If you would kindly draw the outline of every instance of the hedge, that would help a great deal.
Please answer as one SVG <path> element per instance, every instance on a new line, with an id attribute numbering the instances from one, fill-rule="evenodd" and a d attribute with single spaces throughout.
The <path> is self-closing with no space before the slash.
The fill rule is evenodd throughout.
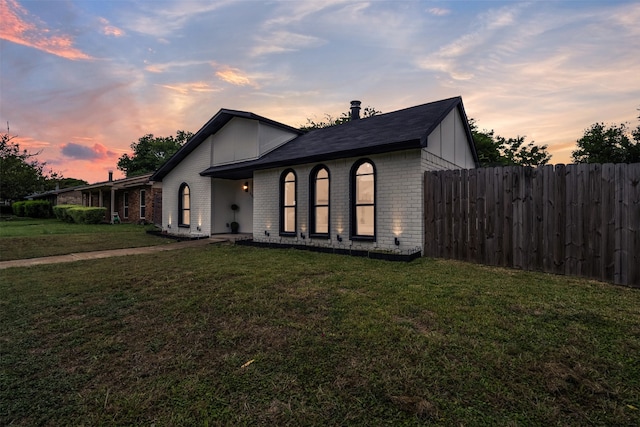
<path id="1" fill-rule="evenodd" d="M 42 200 L 32 200 L 28 201 L 21 201 L 13 203 L 12 208 L 15 215 L 20 217 L 41 218 L 50 218 L 52 215 L 52 210 L 50 202 Z"/>
<path id="2" fill-rule="evenodd" d="M 65 222 L 83 224 L 97 224 L 105 221 L 106 208 L 102 207 L 85 207 L 78 205 L 58 205 L 53 208 L 55 216 L 60 220 Z"/>
<path id="3" fill-rule="evenodd" d="M 107 209 L 104 207 L 73 207 L 67 211 L 69 215 L 73 218 L 73 222 L 80 224 L 97 224 L 105 221 L 105 217 Z"/>
<path id="4" fill-rule="evenodd" d="M 58 205 L 53 207 L 54 214 L 57 219 L 62 221 L 71 223 L 74 222 L 73 219 L 68 212 L 69 209 L 83 207 L 80 205 L 72 205 L 69 204 L 65 205 Z"/>

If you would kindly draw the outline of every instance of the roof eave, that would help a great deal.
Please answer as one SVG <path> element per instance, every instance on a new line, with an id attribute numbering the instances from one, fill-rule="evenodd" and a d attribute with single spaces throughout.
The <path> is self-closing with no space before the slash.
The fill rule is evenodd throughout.
<path id="1" fill-rule="evenodd" d="M 200 176 L 208 176 L 212 178 L 233 179 L 247 179 L 252 177 L 254 172 L 258 170 L 263 170 L 309 163 L 314 163 L 343 158 L 372 155 L 404 150 L 409 149 L 417 149 L 421 148 L 421 140 L 417 139 L 391 143 L 370 147 L 346 150 L 290 159 L 285 159 L 262 163 L 259 161 L 248 162 L 244 164 L 240 164 L 236 167 L 220 170 L 220 167 L 212 167 L 200 172 Z"/>

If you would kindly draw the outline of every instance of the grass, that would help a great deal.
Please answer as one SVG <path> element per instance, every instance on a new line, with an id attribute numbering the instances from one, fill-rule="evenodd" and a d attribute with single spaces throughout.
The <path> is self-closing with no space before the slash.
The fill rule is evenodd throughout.
<path id="1" fill-rule="evenodd" d="M 406 264 L 292 250 L 274 250 L 227 245 L 210 245 L 198 248 L 129 257 L 0 270 L 0 424 L 5 425 L 438 425 L 638 425 L 640 421 L 640 291 L 586 280 L 494 268 L 443 260 L 420 259 Z"/>
<path id="2" fill-rule="evenodd" d="M 14 218 L 7 220 L 0 220 L 0 261 L 58 255 L 63 255 L 71 253 L 156 245 L 169 243 L 169 240 L 146 234 L 147 227 L 133 224 L 104 224 L 90 225 L 65 223 L 55 219 L 40 219 Z"/>

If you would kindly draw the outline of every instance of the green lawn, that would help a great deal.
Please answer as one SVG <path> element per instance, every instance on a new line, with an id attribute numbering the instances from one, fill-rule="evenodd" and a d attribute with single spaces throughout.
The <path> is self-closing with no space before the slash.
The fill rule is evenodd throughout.
<path id="1" fill-rule="evenodd" d="M 128 257 L 0 270 L 0 425 L 368 425 L 606 425 L 627 426 L 640 425 L 640 291 L 573 278 L 500 269 L 443 260 L 420 259 L 406 264 L 292 250 L 261 249 L 229 245 L 209 245 L 197 248 Z"/>
<path id="2" fill-rule="evenodd" d="M 10 220 L 0 220 L 0 261 L 58 255 L 64 255 L 70 253 L 158 245 L 170 243 L 172 241 L 145 233 L 148 227 L 131 224 L 104 224 L 90 225 L 65 223 L 55 219 L 40 219 L 14 218 Z"/>

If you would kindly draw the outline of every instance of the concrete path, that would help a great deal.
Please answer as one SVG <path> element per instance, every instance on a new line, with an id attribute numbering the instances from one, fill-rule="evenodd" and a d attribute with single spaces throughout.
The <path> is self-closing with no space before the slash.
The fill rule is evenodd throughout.
<path id="1" fill-rule="evenodd" d="M 208 238 L 170 243 L 154 246 L 98 251 L 76 253 L 65 255 L 26 259 L 4 261 L 0 262 L 0 269 L 15 267 L 27 267 L 37 265 L 60 263 L 77 261 L 140 254 L 147 254 L 156 252 L 174 250 L 200 246 L 213 243 L 217 243 L 234 240 L 226 235 L 221 235 Z"/>

